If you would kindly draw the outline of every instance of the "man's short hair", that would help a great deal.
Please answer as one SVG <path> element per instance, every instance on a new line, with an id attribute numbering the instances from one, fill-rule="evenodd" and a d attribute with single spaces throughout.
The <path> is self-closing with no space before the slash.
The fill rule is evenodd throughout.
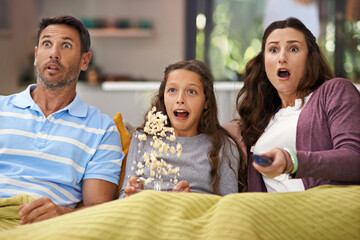
<path id="1" fill-rule="evenodd" d="M 91 43 L 89 32 L 82 22 L 78 19 L 72 16 L 67 15 L 64 15 L 60 16 L 46 18 L 43 18 L 41 22 L 40 23 L 38 32 L 37 37 L 37 41 L 36 43 L 38 47 L 39 43 L 40 36 L 42 32 L 47 26 L 57 24 L 62 24 L 75 28 L 78 32 L 80 36 L 81 44 L 81 53 L 85 53 L 89 51 Z"/>

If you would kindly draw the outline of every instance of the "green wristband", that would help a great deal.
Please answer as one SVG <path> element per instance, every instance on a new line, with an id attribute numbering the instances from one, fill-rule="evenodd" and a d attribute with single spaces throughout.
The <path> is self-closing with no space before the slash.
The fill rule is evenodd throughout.
<path id="1" fill-rule="evenodd" d="M 285 150 L 289 153 L 291 157 L 291 161 L 293 162 L 293 167 L 294 165 L 292 172 L 289 174 L 293 174 L 297 171 L 298 167 L 298 161 L 297 157 L 295 153 L 292 149 L 285 147 L 284 146 L 284 150 Z"/>

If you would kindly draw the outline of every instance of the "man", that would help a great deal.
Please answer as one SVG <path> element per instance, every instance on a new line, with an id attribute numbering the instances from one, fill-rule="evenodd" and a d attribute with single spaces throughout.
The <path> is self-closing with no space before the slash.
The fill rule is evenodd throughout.
<path id="1" fill-rule="evenodd" d="M 37 74 L 37 84 L 30 85 L 24 92 L 0 98 L 0 198 L 9 198 L 21 194 L 27 194 L 37 199 L 19 207 L 20 224 L 35 222 L 71 212 L 79 202 L 83 201 L 85 207 L 105 202 L 114 199 L 117 188 L 122 161 L 124 157 L 121 147 L 120 137 L 114 122 L 110 117 L 103 115 L 96 109 L 85 104 L 76 93 L 76 84 L 81 70 L 86 71 L 91 58 L 89 33 L 80 20 L 70 16 L 58 16 L 58 17 L 42 19 L 38 33 L 34 64 Z"/>

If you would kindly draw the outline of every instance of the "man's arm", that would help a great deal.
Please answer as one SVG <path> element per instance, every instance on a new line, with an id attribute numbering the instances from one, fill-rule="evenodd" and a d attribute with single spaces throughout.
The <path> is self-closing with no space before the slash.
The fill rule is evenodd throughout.
<path id="1" fill-rule="evenodd" d="M 23 218 L 20 222 L 21 225 L 40 221 L 44 220 L 65 214 L 76 210 L 81 208 L 74 209 L 57 205 L 48 197 L 43 197 L 35 200 L 27 204 L 23 205 L 19 207 L 19 216 Z M 83 197 L 84 207 L 87 207 L 106 202 L 114 199 L 116 194 L 117 186 L 116 184 L 107 181 L 96 179 L 88 179 L 84 180 L 83 187 Z"/>
<path id="2" fill-rule="evenodd" d="M 82 193 L 83 197 L 84 207 L 90 206 L 102 203 L 109 201 L 114 200 L 117 189 L 117 185 L 113 183 L 107 181 L 96 179 L 86 179 L 88 180 L 84 180 L 83 187 L 83 191 Z"/>

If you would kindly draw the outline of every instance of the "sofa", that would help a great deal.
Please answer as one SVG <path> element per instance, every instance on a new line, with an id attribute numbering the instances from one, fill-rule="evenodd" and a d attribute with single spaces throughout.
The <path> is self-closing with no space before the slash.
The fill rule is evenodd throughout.
<path id="1" fill-rule="evenodd" d="M 31 197 L 24 195 L 20 195 L 10 199 L 0 199 L 0 240 L 12 239 L 115 239 L 280 239 L 360 239 L 360 186 L 335 186 L 325 185 L 302 192 L 286 193 L 242 193 L 230 194 L 223 197 L 215 195 L 195 193 L 161 192 L 150 190 L 143 191 L 127 198 L 113 201 L 77 211 L 44 221 L 21 226 L 17 225 L 20 218 L 11 219 L 17 212 L 20 202 L 32 201 Z M 123 151 L 127 153 L 131 139 L 124 126 L 120 114 L 114 117 L 122 137 Z M 120 180 L 120 187 L 124 177 L 124 168 Z M 6 227 L 10 221 L 13 225 Z"/>

